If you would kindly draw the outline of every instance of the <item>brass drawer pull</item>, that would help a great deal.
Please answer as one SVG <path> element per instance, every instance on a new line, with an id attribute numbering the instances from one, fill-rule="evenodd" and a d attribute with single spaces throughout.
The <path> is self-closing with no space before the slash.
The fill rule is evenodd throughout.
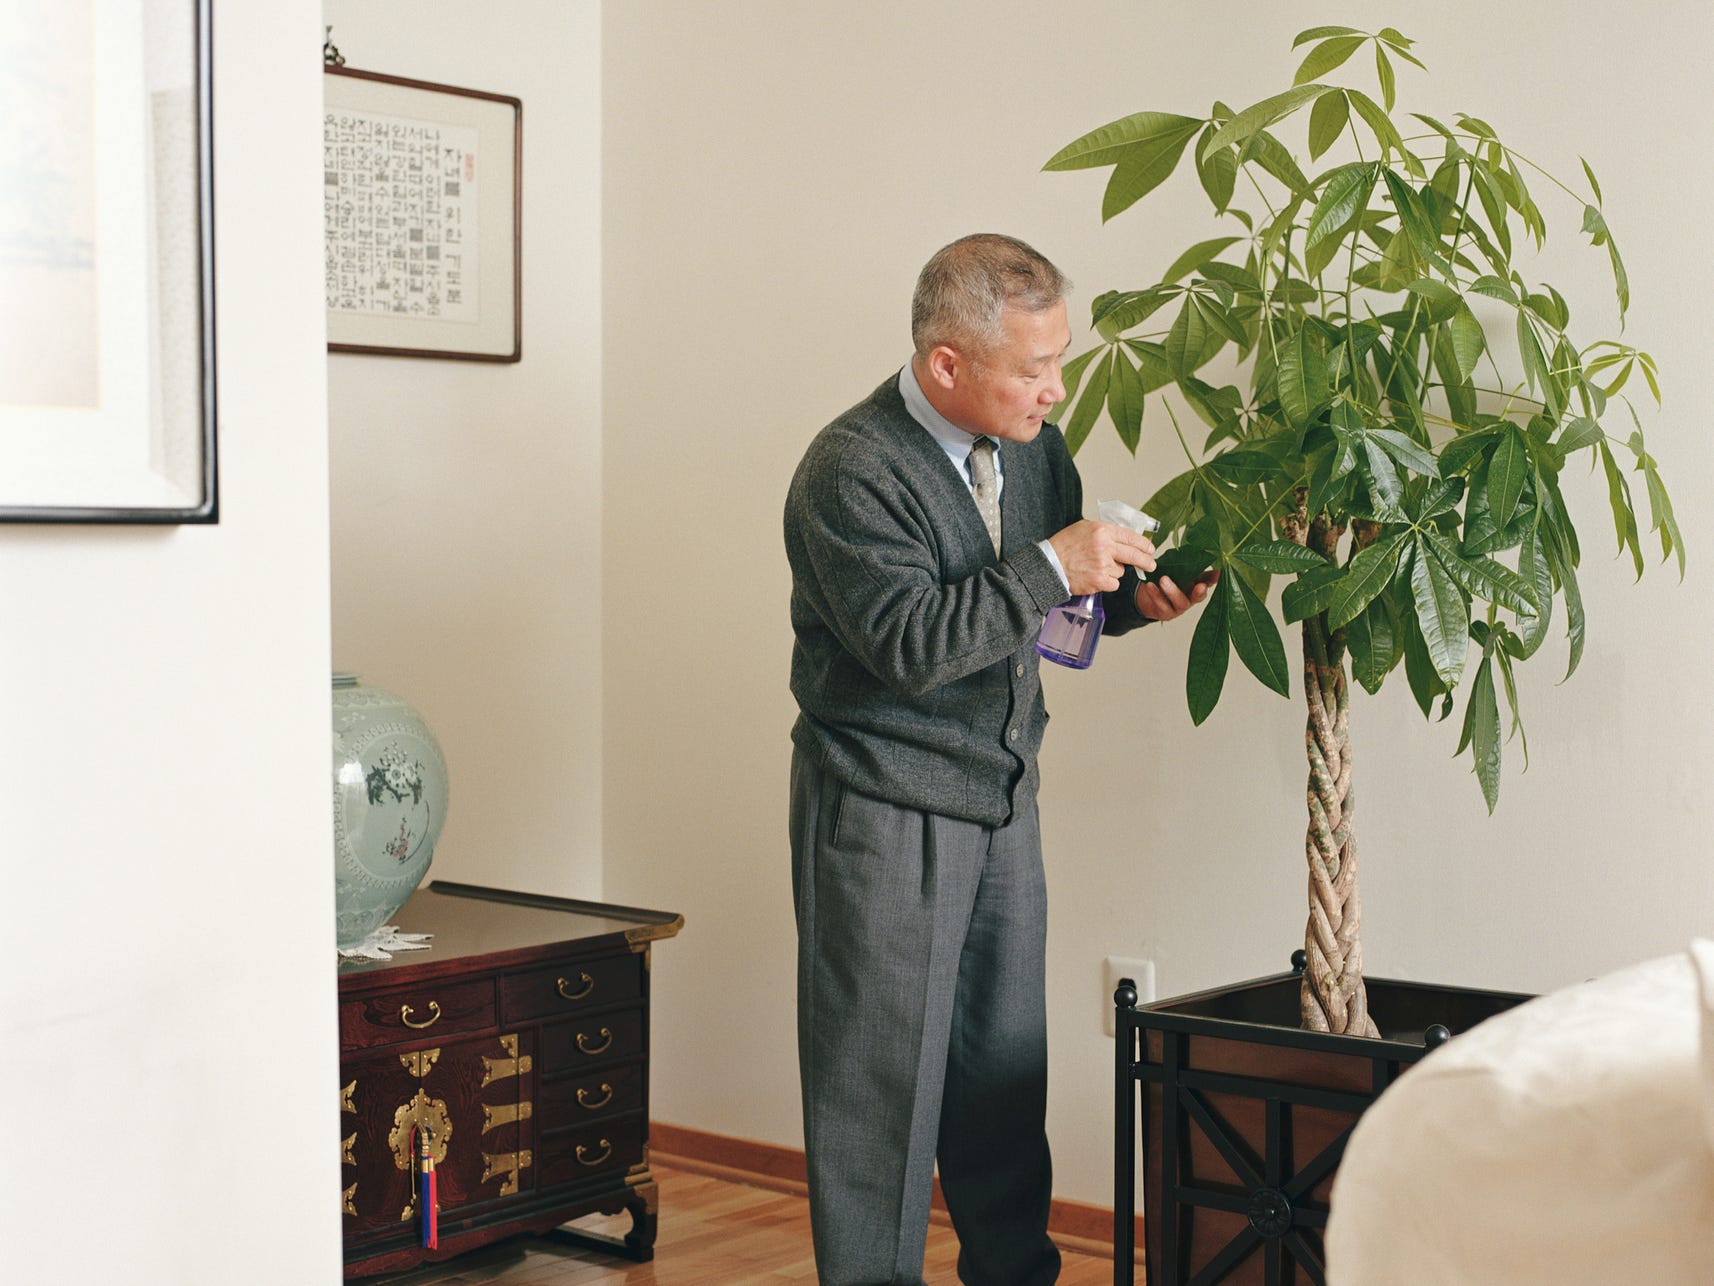
<path id="1" fill-rule="evenodd" d="M 587 972 L 581 972 L 578 977 L 582 985 L 580 989 L 574 991 L 569 989 L 571 985 L 566 978 L 561 977 L 556 980 L 556 984 L 559 995 L 564 999 L 569 1001 L 581 999 L 588 996 L 593 990 L 595 985 L 594 979 Z"/>
<path id="2" fill-rule="evenodd" d="M 441 1009 L 437 1002 L 430 1000 L 428 1007 L 431 1016 L 426 1020 L 421 1022 L 412 1021 L 413 1008 L 408 1004 L 402 1005 L 400 1011 L 400 1019 L 407 1027 L 418 1030 L 425 1029 L 433 1025 L 441 1017 Z"/>
<path id="3" fill-rule="evenodd" d="M 612 1144 L 604 1138 L 599 1141 L 599 1145 L 602 1150 L 598 1156 L 590 1157 L 585 1155 L 587 1150 L 585 1145 L 578 1145 L 576 1149 L 576 1156 L 580 1164 L 590 1167 L 598 1166 L 608 1160 L 612 1154 Z"/>
<path id="4" fill-rule="evenodd" d="M 599 1046 L 587 1045 L 584 1033 L 580 1032 L 576 1035 L 576 1044 L 579 1050 L 585 1054 L 591 1056 L 598 1055 L 606 1051 L 613 1042 L 613 1034 L 609 1028 L 604 1027 L 599 1030 L 604 1040 Z"/>
<path id="5" fill-rule="evenodd" d="M 610 1103 L 614 1095 L 613 1089 L 609 1083 L 601 1083 L 600 1088 L 605 1096 L 597 1100 L 590 1099 L 586 1090 L 580 1087 L 576 1093 L 578 1104 L 588 1110 L 596 1110 Z"/>

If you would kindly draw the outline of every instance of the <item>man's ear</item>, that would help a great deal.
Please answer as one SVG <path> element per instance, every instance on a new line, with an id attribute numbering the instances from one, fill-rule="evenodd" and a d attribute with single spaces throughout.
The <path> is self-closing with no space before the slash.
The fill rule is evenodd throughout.
<path id="1" fill-rule="evenodd" d="M 954 348 L 944 344 L 935 347 L 928 355 L 924 363 L 930 379 L 941 388 L 950 391 L 955 387 L 959 373 L 964 369 L 966 364 Z"/>

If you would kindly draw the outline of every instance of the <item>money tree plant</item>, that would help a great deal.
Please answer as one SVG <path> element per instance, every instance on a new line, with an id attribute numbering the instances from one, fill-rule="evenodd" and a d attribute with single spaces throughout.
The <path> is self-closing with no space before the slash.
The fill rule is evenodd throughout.
<path id="1" fill-rule="evenodd" d="M 1144 504 L 1162 523 L 1163 569 L 1182 585 L 1211 565 L 1225 573 L 1195 624 L 1185 682 L 1191 719 L 1199 725 L 1219 702 L 1231 652 L 1267 687 L 1288 696 L 1291 672 L 1278 619 L 1300 629 L 1307 725 L 1309 906 L 1301 1020 L 1309 1030 L 1375 1035 L 1363 985 L 1348 687 L 1351 677 L 1373 694 L 1398 670 L 1425 716 L 1444 720 L 1462 704 L 1458 754 L 1468 751 L 1490 813 L 1500 791 L 1502 745 L 1522 729 L 1514 669 L 1536 655 L 1559 621 L 1569 641 L 1568 678 L 1583 652 L 1586 619 L 1577 581 L 1581 542 L 1560 485 L 1565 468 L 1585 462 L 1604 471 L 1619 548 L 1644 570 L 1633 488 L 1639 473 L 1663 556 L 1684 560 L 1680 530 L 1625 388 L 1660 397 L 1653 359 L 1618 338 L 1574 339 L 1566 298 L 1519 267 L 1520 251 L 1543 249 L 1549 233 L 1531 184 L 1572 200 L 1588 240 L 1611 261 L 1621 334 L 1630 288 L 1586 160 L 1587 198 L 1545 172 L 1477 116 L 1395 115 L 1395 76 L 1402 64 L 1423 67 L 1400 32 L 1324 25 L 1298 34 L 1292 48 L 1310 45 L 1289 88 L 1235 112 L 1219 101 L 1203 117 L 1145 110 L 1072 141 L 1045 164 L 1048 171 L 1110 167 L 1102 218 L 1118 216 L 1169 178 L 1185 159 L 1229 234 L 1191 244 L 1152 281 L 1099 295 L 1091 306 L 1098 345 L 1067 363 L 1059 421 L 1074 452 L 1104 413 L 1133 454 L 1149 402 L 1160 401 L 1187 463 Z M 1340 83 L 1366 50 L 1375 88 Z M 1188 438 L 1174 400 L 1207 426 L 1200 445 Z M 1284 139 L 1288 122 L 1307 143 L 1307 171 Z M 1291 578 L 1271 597 L 1272 577 Z"/>

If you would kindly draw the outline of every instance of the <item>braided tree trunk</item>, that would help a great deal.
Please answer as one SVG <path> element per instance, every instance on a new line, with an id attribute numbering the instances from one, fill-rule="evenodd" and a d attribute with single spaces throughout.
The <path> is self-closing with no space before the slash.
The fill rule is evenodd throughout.
<path id="1" fill-rule="evenodd" d="M 1303 620 L 1304 693 L 1308 709 L 1306 748 L 1309 765 L 1307 800 L 1309 819 L 1305 849 L 1308 866 L 1309 915 L 1305 943 L 1307 967 L 1300 987 L 1301 1018 L 1304 1029 L 1340 1034 L 1376 1036 L 1380 1033 L 1369 1016 L 1363 979 L 1356 841 L 1348 721 L 1348 689 L 1343 630 L 1327 630 L 1324 617 L 1317 615 Z M 1333 559 L 1343 530 L 1320 516 L 1307 522 L 1299 492 L 1296 511 L 1283 523 L 1288 537 Z M 1373 530 L 1361 530 L 1355 542 L 1360 548 L 1374 539 Z"/>

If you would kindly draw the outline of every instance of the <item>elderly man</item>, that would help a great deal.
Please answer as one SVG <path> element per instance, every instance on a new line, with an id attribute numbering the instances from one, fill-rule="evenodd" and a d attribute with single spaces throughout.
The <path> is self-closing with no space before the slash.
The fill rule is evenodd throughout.
<path id="1" fill-rule="evenodd" d="M 912 303 L 913 360 L 815 437 L 796 472 L 785 507 L 785 540 L 793 575 L 791 687 L 801 710 L 793 730 L 790 825 L 799 945 L 798 1002 L 800 1063 L 814 1243 L 821 1282 L 846 1286 L 920 1282 L 934 1163 L 960 1243 L 960 1279 L 985 1286 L 1035 1286 L 1056 1280 L 1060 1257 L 1046 1234 L 1052 1173 L 1046 1136 L 1045 889 L 1037 811 L 1037 752 L 1046 722 L 1034 643 L 1046 611 L 1071 596 L 1103 592 L 1108 635 L 1179 615 L 1206 596 L 1213 574 L 1188 587 L 1139 580 L 1155 564 L 1148 538 L 1082 517 L 1081 483 L 1060 431 L 1044 419 L 1065 394 L 1060 367 L 1070 341 L 1063 275 L 1035 250 L 1010 237 L 977 234 L 942 248 L 922 270 Z"/>

